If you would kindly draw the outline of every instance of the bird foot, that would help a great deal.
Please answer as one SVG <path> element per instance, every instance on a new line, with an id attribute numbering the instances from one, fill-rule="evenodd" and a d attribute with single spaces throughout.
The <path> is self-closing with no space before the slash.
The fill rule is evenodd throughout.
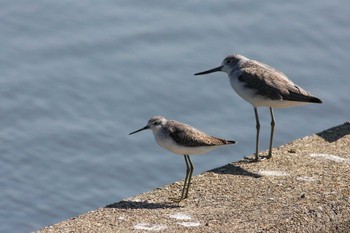
<path id="1" fill-rule="evenodd" d="M 249 157 L 245 156 L 243 162 L 249 163 L 253 163 L 258 162 L 266 159 L 262 157 L 256 157 L 254 154 L 254 157 L 252 156 Z"/>
<path id="2" fill-rule="evenodd" d="M 179 204 L 181 201 L 185 199 L 186 198 L 179 197 L 181 198 L 169 198 L 169 199 L 171 202 Z"/>
<path id="3" fill-rule="evenodd" d="M 272 158 L 272 155 L 268 155 L 264 156 L 260 156 L 261 160 L 270 159 Z"/>

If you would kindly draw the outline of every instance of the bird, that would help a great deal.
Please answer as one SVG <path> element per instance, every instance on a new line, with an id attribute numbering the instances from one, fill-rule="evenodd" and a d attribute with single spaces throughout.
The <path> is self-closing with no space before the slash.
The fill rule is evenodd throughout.
<path id="1" fill-rule="evenodd" d="M 147 125 L 142 128 L 128 134 L 131 135 L 147 129 L 151 129 L 157 143 L 162 147 L 176 154 L 184 156 L 186 167 L 186 174 L 180 198 L 169 198 L 178 203 L 187 198 L 190 187 L 192 174 L 194 169 L 194 167 L 189 155 L 195 155 L 204 154 L 216 148 L 224 145 L 235 144 L 236 142 L 231 140 L 227 140 L 211 136 L 189 125 L 173 120 L 169 120 L 162 116 L 154 116 L 148 121 Z"/>
<path id="2" fill-rule="evenodd" d="M 268 65 L 258 61 L 250 59 L 240 54 L 232 54 L 234 55 L 229 55 L 223 60 L 221 65 L 215 68 L 194 74 L 195 75 L 203 75 L 220 71 L 227 73 L 230 83 L 232 87 L 238 95 L 248 102 L 253 105 L 256 123 L 256 136 L 255 157 L 251 162 L 255 162 L 259 161 L 259 145 L 260 125 L 257 107 L 269 107 L 271 118 L 271 126 L 269 150 L 268 155 L 265 157 L 268 159 L 272 157 L 272 147 L 274 134 L 275 122 L 273 108 L 283 108 L 307 104 L 310 103 L 322 103 L 321 99 L 314 96 L 299 86 L 295 84 L 282 72 Z"/>

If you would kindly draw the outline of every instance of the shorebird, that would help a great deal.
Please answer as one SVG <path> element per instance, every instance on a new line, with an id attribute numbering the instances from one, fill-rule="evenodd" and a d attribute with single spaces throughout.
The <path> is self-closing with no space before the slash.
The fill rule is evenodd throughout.
<path id="1" fill-rule="evenodd" d="M 189 188 L 190 188 L 191 179 L 194 168 L 189 156 L 190 155 L 204 154 L 220 146 L 236 143 L 235 141 L 227 140 L 211 136 L 188 125 L 183 123 L 172 120 L 168 120 L 161 116 L 153 116 L 148 122 L 146 126 L 129 134 L 130 135 L 147 129 L 151 129 L 157 143 L 162 147 L 176 154 L 183 155 L 186 163 L 186 174 L 184 183 L 180 198 L 172 198 L 172 201 L 179 202 L 188 197 Z"/>
<path id="2" fill-rule="evenodd" d="M 255 159 L 252 161 L 258 161 L 259 157 L 258 153 L 259 147 L 259 143 L 260 125 L 257 107 L 269 107 L 271 118 L 271 128 L 269 150 L 268 154 L 265 158 L 272 158 L 272 146 L 274 133 L 275 121 L 273 112 L 273 108 L 281 108 L 302 105 L 309 103 L 323 103 L 320 99 L 314 96 L 289 80 L 287 76 L 281 72 L 263 63 L 250 59 L 238 54 L 234 54 L 226 57 L 220 66 L 212 69 L 194 74 L 195 75 L 202 75 L 220 71 L 227 73 L 232 87 L 236 92 L 240 96 L 245 100 L 253 105 L 256 122 L 256 144 Z"/>

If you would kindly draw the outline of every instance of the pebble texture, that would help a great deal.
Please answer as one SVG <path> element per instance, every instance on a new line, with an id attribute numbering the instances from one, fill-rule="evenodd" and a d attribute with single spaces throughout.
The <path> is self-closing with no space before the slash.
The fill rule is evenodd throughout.
<path id="1" fill-rule="evenodd" d="M 144 193 L 44 228 L 36 232 L 145 232 L 350 232 L 350 122 L 294 141 L 273 150 L 273 158 L 258 163 L 234 162 L 193 177 L 189 197 L 179 204 L 172 204 L 168 198 L 177 196 L 182 187 L 182 181 Z"/>

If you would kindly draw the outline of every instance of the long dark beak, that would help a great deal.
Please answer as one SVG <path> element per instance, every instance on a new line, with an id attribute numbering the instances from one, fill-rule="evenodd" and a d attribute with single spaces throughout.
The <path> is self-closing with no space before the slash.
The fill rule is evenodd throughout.
<path id="1" fill-rule="evenodd" d="M 195 75 L 202 75 L 211 73 L 215 72 L 222 71 L 223 66 L 221 66 L 205 71 L 194 74 Z"/>
<path id="2" fill-rule="evenodd" d="M 133 132 L 129 133 L 129 135 L 131 135 L 139 132 L 144 130 L 149 129 L 149 126 L 146 126 L 142 128 Z"/>

